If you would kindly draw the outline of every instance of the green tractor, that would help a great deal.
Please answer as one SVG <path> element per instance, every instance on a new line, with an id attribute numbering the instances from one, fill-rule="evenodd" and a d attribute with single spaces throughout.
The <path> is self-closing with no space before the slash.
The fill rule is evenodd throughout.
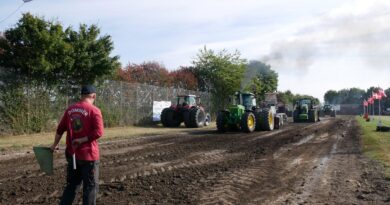
<path id="1" fill-rule="evenodd" d="M 315 122 L 320 121 L 319 116 L 319 111 L 313 100 L 305 98 L 297 101 L 296 100 L 295 107 L 293 114 L 293 121 L 296 122 Z"/>
<path id="2" fill-rule="evenodd" d="M 261 108 L 257 107 L 255 98 L 254 94 L 247 92 L 236 92 L 234 96 L 231 101 L 233 101 L 231 106 L 226 110 L 222 110 L 218 113 L 217 118 L 217 128 L 219 132 L 225 132 L 229 130 L 235 130 L 239 129 L 245 132 L 252 132 L 256 130 L 265 130 L 270 131 L 275 128 L 279 128 L 279 122 L 276 127 L 275 125 L 276 110 L 274 106 L 269 107 L 265 108 Z"/>
<path id="3" fill-rule="evenodd" d="M 329 104 L 325 104 L 322 108 L 320 112 L 320 116 L 325 117 L 327 115 L 329 115 L 331 117 L 336 117 L 336 111 L 333 106 Z"/>

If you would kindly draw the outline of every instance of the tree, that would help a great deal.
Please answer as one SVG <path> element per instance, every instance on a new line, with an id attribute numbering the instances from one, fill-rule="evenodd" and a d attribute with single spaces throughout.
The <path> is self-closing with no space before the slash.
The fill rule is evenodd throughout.
<path id="1" fill-rule="evenodd" d="M 286 104 L 293 104 L 294 100 L 294 94 L 289 90 L 288 90 L 284 92 L 278 92 L 277 94 L 277 98 L 278 102 L 280 102 Z"/>
<path id="2" fill-rule="evenodd" d="M 114 46 L 109 35 L 100 36 L 100 31 L 96 25 L 88 26 L 84 24 L 80 25 L 79 30 L 75 31 L 70 27 L 64 30 L 63 26 L 58 22 L 52 21 L 47 21 L 43 18 L 26 13 L 22 17 L 14 27 L 5 31 L 4 37 L 0 37 L 0 90 L 0 123 L 8 124 L 13 130 L 20 130 L 17 132 L 38 131 L 49 122 L 49 106 L 52 100 L 59 97 L 58 92 L 54 91 L 66 92 L 70 98 L 74 98 L 80 94 L 76 92 L 69 92 L 71 88 L 76 88 L 82 84 L 93 83 L 112 73 L 119 67 L 118 56 L 110 57 Z M 21 102 L 12 104 L 12 100 Z M 68 101 L 68 97 L 64 101 Z"/>
<path id="3" fill-rule="evenodd" d="M 361 89 L 357 88 L 352 88 L 348 89 L 343 89 L 338 91 L 330 90 L 325 93 L 324 98 L 324 99 L 326 103 L 335 104 L 359 104 L 362 102 L 363 98 L 365 95 L 365 91 Z"/>
<path id="4" fill-rule="evenodd" d="M 324 98 L 325 103 L 333 104 L 337 104 L 338 102 L 338 98 L 339 96 L 337 91 L 333 90 L 329 90 L 325 93 Z"/>
<path id="5" fill-rule="evenodd" d="M 271 69 L 271 66 L 264 63 L 260 61 L 250 61 L 246 68 L 245 75 L 242 85 L 243 90 L 250 91 L 256 95 L 257 100 L 261 101 L 265 99 L 265 94 L 269 92 L 274 92 L 277 90 L 278 82 L 278 75 L 275 71 Z"/>
<path id="6" fill-rule="evenodd" d="M 130 64 L 123 69 L 118 70 L 119 79 L 122 80 L 133 83 L 139 83 L 159 86 L 163 86 L 167 87 L 171 85 L 171 81 L 168 70 L 163 65 L 153 61 L 148 61 L 150 62 L 145 62 L 141 64 Z"/>
<path id="7" fill-rule="evenodd" d="M 228 100 L 227 96 L 234 94 L 234 92 L 240 90 L 240 86 L 243 76 L 245 69 L 245 60 L 240 57 L 240 53 L 237 51 L 233 53 L 223 50 L 217 53 L 210 49 L 204 48 L 200 50 L 197 56 L 193 62 L 194 68 L 194 72 L 198 79 L 198 84 L 201 91 L 208 91 L 212 93 L 213 104 L 217 108 L 223 108 L 227 106 Z"/>
<path id="8" fill-rule="evenodd" d="M 74 31 L 70 27 L 65 30 L 66 36 L 65 41 L 72 46 L 71 58 L 73 63 L 69 70 L 65 70 L 65 76 L 67 76 L 67 82 L 74 85 L 87 84 L 94 83 L 95 81 L 111 75 L 120 67 L 119 56 L 110 56 L 114 48 L 113 43 L 109 35 L 100 36 L 100 29 L 95 25 L 88 26 L 85 24 L 81 24 L 78 31 Z"/>
<path id="9" fill-rule="evenodd" d="M 385 98 L 383 98 L 383 107 L 384 109 L 389 108 L 390 108 L 390 88 L 389 88 L 385 90 L 384 90 L 387 97 Z"/>
<path id="10" fill-rule="evenodd" d="M 96 25 L 88 26 L 84 24 L 80 25 L 79 31 L 74 31 L 70 26 L 64 31 L 63 27 L 60 23 L 52 21 L 47 21 L 44 19 L 27 13 L 22 16 L 15 27 L 10 29 L 5 32 L 5 38 L 0 38 L 0 50 L 2 50 L 2 55 L 0 55 L 0 66 L 7 70 L 6 77 L 1 78 L 8 84 L 28 83 L 31 87 L 31 84 L 38 84 L 43 87 L 48 88 L 58 86 L 77 85 L 88 83 L 93 83 L 104 76 L 109 75 L 119 67 L 118 56 L 110 57 L 113 47 L 111 37 L 107 35 L 99 37 L 100 31 Z"/>
<path id="11" fill-rule="evenodd" d="M 198 88 L 198 80 L 193 71 L 193 68 L 189 67 L 181 67 L 180 69 L 170 72 L 169 75 L 171 79 L 172 85 L 177 88 L 182 88 L 190 90 L 197 90 Z"/>
<path id="12" fill-rule="evenodd" d="M 71 59 L 69 55 L 72 50 L 71 45 L 63 41 L 66 37 L 62 27 L 60 23 L 46 21 L 41 18 L 32 16 L 31 14 L 27 13 L 19 20 L 15 28 L 5 31 L 5 38 L 0 38 L 0 49 L 3 50 L 0 56 L 0 64 L 6 71 L 2 73 L 7 74 L 1 78 L 6 85 L 27 83 L 32 84 L 36 83 L 50 85 L 55 84 L 57 77 L 59 77 L 58 72 L 69 69 L 73 63 L 73 59 Z"/>

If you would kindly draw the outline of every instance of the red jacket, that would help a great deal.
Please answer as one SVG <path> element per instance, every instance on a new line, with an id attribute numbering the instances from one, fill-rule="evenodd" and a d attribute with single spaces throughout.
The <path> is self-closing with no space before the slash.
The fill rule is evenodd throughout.
<path id="1" fill-rule="evenodd" d="M 61 135 L 67 130 L 66 147 L 66 152 L 71 155 L 75 150 L 76 159 L 81 160 L 94 161 L 99 160 L 99 150 L 97 140 L 99 138 L 103 135 L 104 129 L 102 115 L 100 110 L 95 106 L 83 101 L 81 101 L 70 106 L 65 112 L 57 129 L 57 134 Z M 73 151 L 71 139 L 81 138 L 87 136 L 89 140 L 78 147 Z"/>

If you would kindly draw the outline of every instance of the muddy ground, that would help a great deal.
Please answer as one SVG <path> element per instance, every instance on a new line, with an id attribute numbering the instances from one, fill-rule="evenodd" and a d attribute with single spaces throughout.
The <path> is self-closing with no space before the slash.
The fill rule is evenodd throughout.
<path id="1" fill-rule="evenodd" d="M 208 130 L 194 130 L 189 133 L 135 138 L 110 142 L 101 145 L 100 182 L 98 204 L 386 204 L 390 204 L 390 182 L 383 177 L 383 171 L 380 165 L 365 158 L 361 153 L 360 134 L 353 117 L 342 117 L 340 118 L 325 118 L 321 122 L 313 124 L 308 123 L 288 124 L 281 129 L 271 132 L 256 132 L 249 134 L 236 132 L 219 134 L 212 128 Z M 32 154 L 0 161 L 0 204 L 57 204 L 65 183 L 65 162 L 63 153 L 56 153 L 55 158 L 55 173 L 51 177 L 41 173 Z M 80 192 L 76 204 L 80 203 Z"/>

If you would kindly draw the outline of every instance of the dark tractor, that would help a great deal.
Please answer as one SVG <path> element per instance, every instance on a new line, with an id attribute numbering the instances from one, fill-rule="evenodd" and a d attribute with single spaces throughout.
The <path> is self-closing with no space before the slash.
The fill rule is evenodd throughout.
<path id="1" fill-rule="evenodd" d="M 320 114 L 321 116 L 326 117 L 324 116 L 329 115 L 331 117 L 336 117 L 336 111 L 332 105 L 326 104 L 322 107 Z"/>
<path id="2" fill-rule="evenodd" d="M 168 108 L 163 109 L 161 116 L 161 121 L 164 127 L 179 127 L 183 121 L 187 128 L 196 128 L 209 125 L 211 120 L 210 114 L 206 113 L 205 109 L 200 103 L 200 98 L 193 95 L 177 95 L 177 103 L 172 105 Z"/>
<path id="3" fill-rule="evenodd" d="M 304 98 L 297 101 L 296 100 L 295 107 L 293 114 L 293 121 L 296 122 L 315 122 L 320 121 L 319 116 L 319 111 L 313 100 Z"/>
<path id="4" fill-rule="evenodd" d="M 245 132 L 252 132 L 256 130 L 266 130 L 270 131 L 274 129 L 275 115 L 276 111 L 274 106 L 267 108 L 261 108 L 257 107 L 255 98 L 254 94 L 247 92 L 236 92 L 233 98 L 231 98 L 232 104 L 228 109 L 219 111 L 217 118 L 217 128 L 219 132 L 225 132 L 229 130 L 237 130 L 239 129 Z"/>

